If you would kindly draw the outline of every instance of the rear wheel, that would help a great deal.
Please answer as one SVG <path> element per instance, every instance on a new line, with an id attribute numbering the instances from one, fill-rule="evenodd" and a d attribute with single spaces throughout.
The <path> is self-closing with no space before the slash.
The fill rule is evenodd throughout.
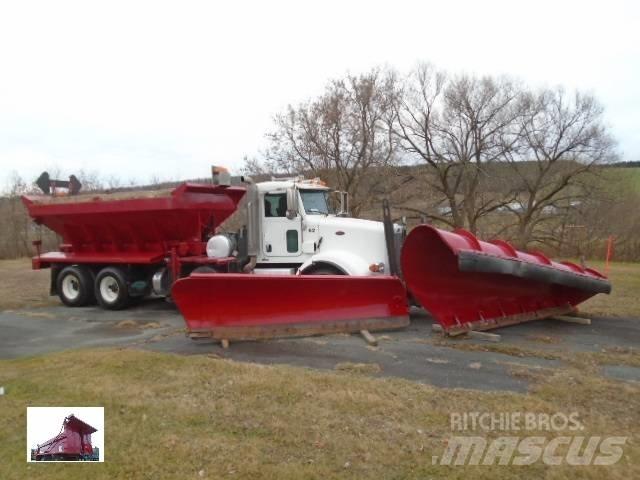
<path id="1" fill-rule="evenodd" d="M 86 305 L 93 300 L 93 279 L 91 273 L 88 268 L 80 265 L 64 267 L 57 276 L 56 285 L 57 292 L 60 299 L 64 304 L 70 307 L 77 307 Z"/>
<path id="2" fill-rule="evenodd" d="M 122 269 L 115 267 L 106 267 L 99 272 L 95 280 L 95 295 L 98 302 L 104 309 L 115 310 L 125 308 L 128 304 L 130 300 L 126 277 Z"/>

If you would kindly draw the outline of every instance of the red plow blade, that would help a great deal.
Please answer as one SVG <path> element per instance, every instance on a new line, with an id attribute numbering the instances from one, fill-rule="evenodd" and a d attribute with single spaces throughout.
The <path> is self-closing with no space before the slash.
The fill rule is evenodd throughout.
<path id="1" fill-rule="evenodd" d="M 207 337 L 218 339 L 243 340 L 291 336 L 298 336 L 366 330 L 385 330 L 406 327 L 409 323 L 406 292 L 400 280 L 395 277 L 355 277 L 326 275 L 290 276 L 247 274 L 213 274 L 195 274 L 177 281 L 172 288 L 172 296 L 187 324 L 189 335 L 194 338 Z"/>
<path id="2" fill-rule="evenodd" d="M 448 232 L 426 225 L 420 225 L 411 231 L 404 243 L 401 258 L 403 275 L 409 290 L 416 298 L 437 320 L 448 334 L 455 334 L 470 330 L 484 330 L 574 312 L 576 305 L 599 293 L 610 293 L 612 287 L 606 277 L 596 271 L 567 262 L 553 262 L 541 253 L 526 253 L 518 251 L 506 242 L 497 240 L 490 242 L 479 241 L 472 233 L 462 230 Z"/>

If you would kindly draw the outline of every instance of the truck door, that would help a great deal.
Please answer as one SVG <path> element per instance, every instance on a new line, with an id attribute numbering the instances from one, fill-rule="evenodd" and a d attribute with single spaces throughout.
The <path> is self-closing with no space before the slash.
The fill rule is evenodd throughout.
<path id="1" fill-rule="evenodd" d="M 299 214 L 293 219 L 287 218 L 286 213 L 287 205 L 286 192 L 269 192 L 264 194 L 263 205 L 263 254 L 271 259 L 300 256 L 301 252 L 301 218 Z"/>

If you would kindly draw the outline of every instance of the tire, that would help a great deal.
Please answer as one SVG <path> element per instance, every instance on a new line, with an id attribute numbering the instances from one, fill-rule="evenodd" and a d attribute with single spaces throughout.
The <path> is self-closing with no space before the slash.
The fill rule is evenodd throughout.
<path id="1" fill-rule="evenodd" d="M 336 267 L 330 265 L 324 264 L 319 264 L 321 265 L 311 267 L 302 273 L 304 275 L 345 275 L 345 273 Z"/>
<path id="2" fill-rule="evenodd" d="M 105 309 L 112 310 L 117 310 L 125 308 L 128 306 L 130 299 L 128 290 L 128 286 L 125 275 L 121 268 L 115 267 L 105 267 L 96 276 L 94 289 L 96 298 L 100 306 Z"/>
<path id="3" fill-rule="evenodd" d="M 77 307 L 84 306 L 90 303 L 94 300 L 93 283 L 93 278 L 90 270 L 86 267 L 78 265 L 68 266 L 62 269 L 57 276 L 56 281 L 56 289 L 59 297 L 63 304 L 70 307 Z"/>
<path id="4" fill-rule="evenodd" d="M 207 266 L 199 266 L 192 270 L 190 274 L 197 273 L 217 273 L 217 272 L 213 267 Z"/>

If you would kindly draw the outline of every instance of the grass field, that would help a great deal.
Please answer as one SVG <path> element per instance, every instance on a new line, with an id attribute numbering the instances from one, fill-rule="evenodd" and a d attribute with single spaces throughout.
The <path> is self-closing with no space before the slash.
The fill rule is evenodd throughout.
<path id="1" fill-rule="evenodd" d="M 635 440 L 640 432 L 640 386 L 607 380 L 586 372 L 587 365 L 536 378 L 530 395 L 439 389 L 403 380 L 371 378 L 353 373 L 324 373 L 292 367 L 271 367 L 238 363 L 201 356 L 191 357 L 126 350 L 94 350 L 69 352 L 42 357 L 0 362 L 0 378 L 8 393 L 0 399 L 0 467 L 3 479 L 75 479 L 150 478 L 154 479 L 243 478 L 299 479 L 364 478 L 550 478 L 628 479 L 640 476 L 640 447 Z M 498 466 L 453 467 L 432 465 L 432 455 L 441 455 L 450 436 L 449 413 L 470 411 L 511 411 L 544 413 L 577 412 L 584 429 L 579 435 L 614 435 L 631 437 L 622 460 L 612 467 L 546 466 L 538 463 L 528 467 Z M 105 406 L 105 463 L 76 465 L 26 464 L 25 405 L 50 405 Z M 562 435 L 536 430 L 527 435 Z M 490 440 L 506 432 L 493 432 L 486 434 Z"/>
<path id="2" fill-rule="evenodd" d="M 621 175 L 629 179 L 636 187 L 639 192 L 640 190 L 640 167 L 631 168 L 621 169 L 618 169 L 622 171 Z"/>
<path id="3" fill-rule="evenodd" d="M 604 173 L 603 178 L 612 186 L 610 187 L 619 189 L 622 184 L 640 191 L 640 167 L 629 167 L 627 168 L 609 168 L 603 169 Z"/>
<path id="4" fill-rule="evenodd" d="M 598 316 L 632 317 L 640 320 L 640 263 L 612 263 L 610 267 L 609 276 L 613 289 L 610 295 L 598 295 L 579 306 L 581 312 Z M 605 269 L 604 262 L 588 262 L 588 266 L 592 267 L 604 273 Z"/>
<path id="5" fill-rule="evenodd" d="M 57 297 L 53 297 L 49 296 L 49 270 L 41 270 L 35 271 L 31 269 L 31 263 L 30 259 L 24 258 L 12 260 L 0 260 L 0 310 L 12 309 L 26 306 L 33 307 L 57 303 Z"/>
<path id="6" fill-rule="evenodd" d="M 635 184 L 638 190 L 640 191 L 640 168 L 633 168 L 632 170 L 631 168 L 629 173 Z"/>

